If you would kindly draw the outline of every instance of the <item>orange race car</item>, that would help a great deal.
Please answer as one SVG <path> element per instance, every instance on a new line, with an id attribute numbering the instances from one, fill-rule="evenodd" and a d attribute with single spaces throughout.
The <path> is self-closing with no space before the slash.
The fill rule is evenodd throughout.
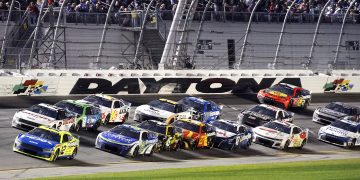
<path id="1" fill-rule="evenodd" d="M 201 122 L 194 120 L 183 119 L 179 119 L 172 123 L 172 126 L 174 126 L 176 131 L 177 132 L 182 134 L 181 140 L 182 142 L 182 148 L 186 149 L 190 149 L 194 150 L 196 148 L 211 148 L 213 145 L 212 139 L 215 137 L 215 129 L 211 126 L 209 126 Z"/>
<path id="2" fill-rule="evenodd" d="M 311 100 L 311 95 L 310 91 L 307 90 L 296 86 L 284 83 L 280 83 L 275 85 L 274 85 L 269 88 L 261 90 L 258 92 L 257 97 L 260 103 L 265 103 L 270 104 L 281 107 L 287 109 L 291 108 L 292 107 L 296 107 L 306 109 L 309 104 L 310 104 Z"/>

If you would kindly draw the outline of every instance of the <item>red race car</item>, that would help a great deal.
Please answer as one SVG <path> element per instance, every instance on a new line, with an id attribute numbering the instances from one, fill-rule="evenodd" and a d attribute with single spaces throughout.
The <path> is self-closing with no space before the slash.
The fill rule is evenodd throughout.
<path id="1" fill-rule="evenodd" d="M 260 103 L 265 103 L 270 104 L 281 107 L 287 109 L 291 108 L 292 107 L 297 107 L 305 109 L 307 108 L 311 101 L 311 95 L 310 91 L 307 90 L 296 86 L 284 83 L 281 83 L 274 85 L 269 88 L 260 90 L 257 95 L 257 97 Z"/>

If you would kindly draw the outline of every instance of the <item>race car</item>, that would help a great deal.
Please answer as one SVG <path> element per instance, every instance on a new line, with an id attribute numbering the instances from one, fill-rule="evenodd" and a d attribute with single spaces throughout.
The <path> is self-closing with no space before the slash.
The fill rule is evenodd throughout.
<path id="1" fill-rule="evenodd" d="M 252 131 L 244 126 L 232 121 L 220 119 L 220 120 L 213 121 L 208 124 L 212 126 L 215 128 L 216 135 L 212 140 L 214 144 L 214 147 L 219 147 L 217 148 L 232 150 L 241 148 L 246 149 L 251 145 L 252 139 Z"/>
<path id="2" fill-rule="evenodd" d="M 101 132 L 97 137 L 95 143 L 95 147 L 102 150 L 117 154 L 124 156 L 136 157 L 139 155 L 152 155 L 155 146 L 158 142 L 158 138 L 156 133 L 153 133 L 137 127 L 129 125 L 122 124 L 124 125 L 119 125 L 107 131 Z"/>
<path id="3" fill-rule="evenodd" d="M 271 121 L 278 120 L 288 122 L 293 122 L 294 113 L 286 111 L 277 107 L 269 105 L 263 104 L 259 104 L 247 110 L 245 110 L 240 113 L 239 112 L 238 119 L 240 124 L 244 124 L 249 126 L 254 127 L 260 126 L 266 123 Z"/>
<path id="4" fill-rule="evenodd" d="M 216 103 L 212 101 L 208 101 L 200 98 L 194 97 L 184 97 L 184 98 L 178 101 L 177 103 L 183 106 L 184 111 L 188 111 L 192 113 L 194 115 L 192 119 L 195 120 L 201 121 L 207 123 L 215 120 L 220 118 L 222 106 L 217 105 Z"/>
<path id="5" fill-rule="evenodd" d="M 152 132 L 157 133 L 158 137 L 158 143 L 156 147 L 157 151 L 157 152 L 165 150 L 179 150 L 181 146 L 181 134 L 175 132 L 175 131 L 174 127 L 165 123 L 154 120 L 147 120 L 149 121 L 144 121 L 138 125 L 138 127 L 146 130 Z"/>
<path id="6" fill-rule="evenodd" d="M 124 101 L 125 100 L 115 98 L 107 95 L 100 94 L 96 94 L 94 95 L 90 95 L 81 100 L 99 107 L 101 111 L 102 115 L 102 120 L 103 124 L 114 123 L 124 123 L 128 118 L 131 105 L 131 103 Z"/>
<path id="7" fill-rule="evenodd" d="M 349 104 L 347 104 L 340 102 L 332 102 L 324 107 L 318 108 L 314 111 L 312 121 L 322 124 L 329 124 L 344 117 L 353 117 L 356 119 L 360 119 L 360 108 Z"/>
<path id="8" fill-rule="evenodd" d="M 279 121 L 274 121 L 266 123 L 262 126 L 259 126 L 253 129 L 253 142 L 267 146 L 271 147 L 278 148 L 285 150 L 291 147 L 301 149 L 307 143 L 308 137 L 308 129 L 303 129 L 293 124 L 285 122 Z"/>
<path id="9" fill-rule="evenodd" d="M 13 117 L 12 124 L 13 127 L 26 130 L 28 129 L 32 129 L 41 125 L 44 125 L 56 129 L 68 131 L 75 129 L 75 123 L 76 115 L 67 111 L 64 109 L 52 105 L 41 103 L 40 104 L 32 106 L 26 109 L 16 112 Z"/>
<path id="10" fill-rule="evenodd" d="M 194 120 L 184 119 L 180 119 L 175 121 L 171 124 L 175 127 L 176 132 L 181 134 L 182 147 L 185 149 L 191 149 L 193 150 L 197 148 L 212 148 L 213 144 L 212 140 L 216 133 L 214 128 L 202 122 Z"/>
<path id="11" fill-rule="evenodd" d="M 62 158 L 74 159 L 77 154 L 79 146 L 79 137 L 76 137 L 70 133 L 66 131 L 61 131 L 44 126 L 40 126 L 24 134 L 20 134 L 17 136 L 13 145 L 13 151 L 16 152 L 34 157 L 49 161 L 55 161 Z"/>
<path id="12" fill-rule="evenodd" d="M 320 128 L 318 134 L 318 139 L 322 141 L 326 142 L 339 146 L 351 148 L 356 146 L 360 146 L 360 122 L 353 117 L 346 117 L 342 119 L 332 122 L 331 124 Z"/>
<path id="13" fill-rule="evenodd" d="M 134 121 L 143 122 L 141 121 L 152 120 L 157 120 L 163 122 L 167 122 L 168 124 L 179 118 L 191 118 L 192 116 L 190 112 L 184 112 L 182 106 L 177 104 L 176 102 L 166 99 L 157 99 L 159 100 L 154 100 L 149 102 L 148 104 L 142 105 L 137 107 L 134 114 Z"/>
<path id="14" fill-rule="evenodd" d="M 102 121 L 101 116 L 101 110 L 97 107 L 96 107 L 91 104 L 73 100 L 63 100 L 55 104 L 56 107 L 59 107 L 68 111 L 69 111 L 77 116 L 75 124 L 75 131 L 78 131 L 82 129 L 95 131 L 100 126 Z"/>
<path id="15" fill-rule="evenodd" d="M 296 86 L 284 83 L 280 83 L 275 85 L 274 85 L 269 88 L 260 90 L 257 95 L 257 97 L 260 103 L 265 103 L 270 104 L 281 107 L 282 108 L 288 109 L 293 107 L 306 109 L 310 104 L 311 100 L 311 95 L 310 91 L 307 90 Z"/>

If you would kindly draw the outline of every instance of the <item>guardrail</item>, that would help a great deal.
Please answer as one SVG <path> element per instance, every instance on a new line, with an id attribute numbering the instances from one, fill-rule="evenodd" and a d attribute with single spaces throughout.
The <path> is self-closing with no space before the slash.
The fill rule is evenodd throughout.
<path id="1" fill-rule="evenodd" d="M 139 70 L 135 71 L 129 70 L 118 71 L 114 70 L 95 71 L 85 70 L 72 70 L 68 71 L 54 70 L 29 70 L 23 75 L 13 73 L 12 76 L 4 76 L 0 77 L 0 96 L 34 95 L 37 96 L 57 96 L 87 94 L 97 93 L 125 95 L 128 94 L 231 94 L 256 93 L 261 89 L 269 87 L 274 84 L 282 82 L 291 84 L 302 87 L 309 90 L 313 93 L 360 93 L 360 71 L 335 71 L 332 75 L 318 74 L 308 70 L 275 70 L 264 72 L 254 70 L 212 71 L 170 70 L 161 71 L 149 70 Z"/>

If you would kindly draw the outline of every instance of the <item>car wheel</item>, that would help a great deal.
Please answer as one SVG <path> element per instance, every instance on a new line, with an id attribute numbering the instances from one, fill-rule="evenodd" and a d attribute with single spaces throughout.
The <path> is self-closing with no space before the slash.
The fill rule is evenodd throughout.
<path id="1" fill-rule="evenodd" d="M 300 147 L 298 147 L 298 149 L 302 149 L 306 143 L 307 140 L 305 138 L 302 142 Z"/>
<path id="2" fill-rule="evenodd" d="M 309 107 L 309 102 L 307 100 L 304 104 L 303 109 L 307 109 L 308 105 Z"/>
<path id="3" fill-rule="evenodd" d="M 154 148 L 155 147 L 151 148 L 151 150 L 149 154 L 145 154 L 148 156 L 152 156 L 154 152 Z"/>
<path id="4" fill-rule="evenodd" d="M 123 121 L 119 124 L 124 124 L 128 119 L 129 115 L 130 114 L 126 113 L 124 118 Z"/>
<path id="5" fill-rule="evenodd" d="M 52 161 L 56 161 L 58 159 L 59 155 L 59 149 L 57 149 L 54 154 L 52 158 Z"/>
<path id="6" fill-rule="evenodd" d="M 77 149 L 76 147 L 73 151 L 73 152 L 69 159 L 72 160 L 70 159 L 74 159 L 77 154 Z"/>
<path id="7" fill-rule="evenodd" d="M 75 129 L 75 131 L 78 132 L 81 130 L 82 126 L 82 121 L 80 121 L 76 124 Z"/>
<path id="8" fill-rule="evenodd" d="M 139 146 L 136 146 L 133 153 L 132 152 L 132 156 L 133 158 L 138 156 L 139 154 Z"/>
<path id="9" fill-rule="evenodd" d="M 110 115 L 108 114 L 105 119 L 104 124 L 105 125 L 107 125 L 109 123 L 110 119 Z"/>
<path id="10" fill-rule="evenodd" d="M 355 148 L 356 139 L 353 139 L 351 145 L 347 147 L 350 149 Z"/>
<path id="11" fill-rule="evenodd" d="M 289 148 L 290 142 L 291 141 L 287 140 L 283 148 L 283 150 L 287 150 Z"/>
<path id="12" fill-rule="evenodd" d="M 100 122 L 101 121 L 97 121 L 94 126 L 93 125 L 92 131 L 95 131 L 93 132 L 97 131 L 97 130 L 100 126 L 101 125 Z"/>

